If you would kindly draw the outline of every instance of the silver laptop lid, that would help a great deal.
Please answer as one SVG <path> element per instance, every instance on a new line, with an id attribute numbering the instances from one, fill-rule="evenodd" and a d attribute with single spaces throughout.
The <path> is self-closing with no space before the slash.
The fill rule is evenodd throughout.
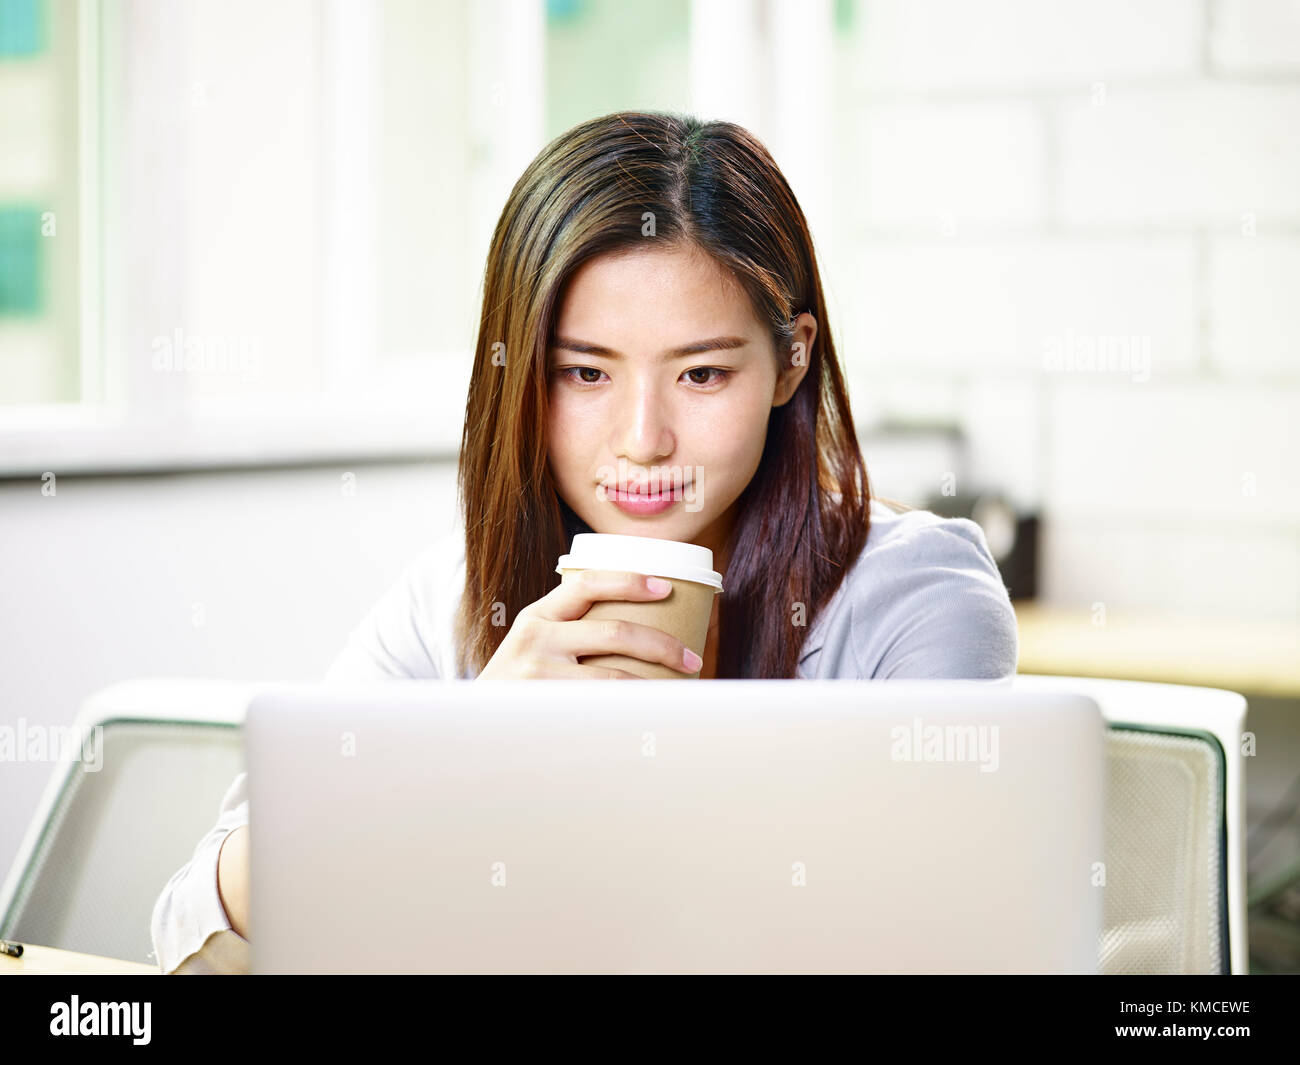
<path id="1" fill-rule="evenodd" d="M 1096 703 L 1084 696 L 1023 693 L 977 682 L 709 681 L 704 683 L 551 681 L 394 681 L 365 686 L 281 688 L 254 699 L 245 724 L 250 795 L 253 968 L 258 972 L 600 973 L 693 972 L 1096 972 L 1103 898 L 1094 874 L 1103 854 L 1104 726 Z"/>

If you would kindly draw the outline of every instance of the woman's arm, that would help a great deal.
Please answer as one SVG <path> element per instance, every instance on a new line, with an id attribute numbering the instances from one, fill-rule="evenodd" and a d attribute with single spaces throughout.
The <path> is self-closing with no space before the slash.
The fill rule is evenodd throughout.
<path id="1" fill-rule="evenodd" d="M 230 972 L 247 971 L 248 941 L 232 928 L 222 900 L 219 882 L 219 864 L 222 849 L 232 834 L 248 825 L 247 773 L 242 771 L 234 780 L 222 800 L 216 824 L 200 839 L 190 860 L 173 874 L 156 899 L 151 919 L 151 934 L 160 970 L 165 973 Z M 242 921 L 247 924 L 247 886 L 243 889 Z M 234 846 L 247 847 L 247 834 L 244 830 Z M 243 879 L 247 880 L 247 858 L 245 854 Z M 226 848 L 233 861 L 237 851 Z"/>
<path id="2" fill-rule="evenodd" d="M 249 884 L 248 826 L 243 825 L 229 832 L 219 852 L 217 877 L 219 897 L 233 930 L 245 939 L 250 938 L 248 930 Z"/>

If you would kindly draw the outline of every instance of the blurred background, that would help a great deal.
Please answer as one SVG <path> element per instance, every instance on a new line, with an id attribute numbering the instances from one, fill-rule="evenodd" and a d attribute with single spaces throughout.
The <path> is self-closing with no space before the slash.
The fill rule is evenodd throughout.
<path id="1" fill-rule="evenodd" d="M 513 181 L 546 141 L 584 118 L 626 108 L 684 111 L 745 124 L 769 146 L 809 216 L 869 471 L 878 494 L 981 521 L 1021 618 L 1021 671 L 1207 684 L 1246 693 L 1257 747 L 1248 763 L 1251 885 L 1281 882 L 1252 908 L 1252 945 L 1259 970 L 1300 969 L 1300 894 L 1283 873 L 1300 859 L 1300 2 L 1293 0 L 490 0 L 0 0 L 0 692 L 4 722 L 67 724 L 85 697 L 112 682 L 145 675 L 318 680 L 368 608 L 429 539 L 455 526 L 455 464 L 489 235 Z M 0 870 L 9 866 L 50 769 L 17 761 L 0 768 Z"/>

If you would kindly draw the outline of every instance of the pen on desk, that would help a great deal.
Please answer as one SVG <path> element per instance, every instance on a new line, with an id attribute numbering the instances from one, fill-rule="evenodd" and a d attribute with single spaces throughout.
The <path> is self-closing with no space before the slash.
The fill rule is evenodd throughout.
<path id="1" fill-rule="evenodd" d="M 0 953 L 14 957 L 21 957 L 24 949 L 21 943 L 11 943 L 0 939 Z"/>

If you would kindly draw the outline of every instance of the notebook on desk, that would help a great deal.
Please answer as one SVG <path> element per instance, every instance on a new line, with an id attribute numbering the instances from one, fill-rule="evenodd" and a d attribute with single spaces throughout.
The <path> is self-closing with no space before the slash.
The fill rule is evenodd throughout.
<path id="1" fill-rule="evenodd" d="M 1084 696 L 1031 694 L 963 682 L 715 681 L 432 681 L 280 688 L 254 698 L 245 725 L 250 796 L 252 969 L 265 973 L 1085 973 L 1097 971 L 1102 899 L 1096 873 L 1103 852 L 1104 726 L 1096 703 Z"/>

